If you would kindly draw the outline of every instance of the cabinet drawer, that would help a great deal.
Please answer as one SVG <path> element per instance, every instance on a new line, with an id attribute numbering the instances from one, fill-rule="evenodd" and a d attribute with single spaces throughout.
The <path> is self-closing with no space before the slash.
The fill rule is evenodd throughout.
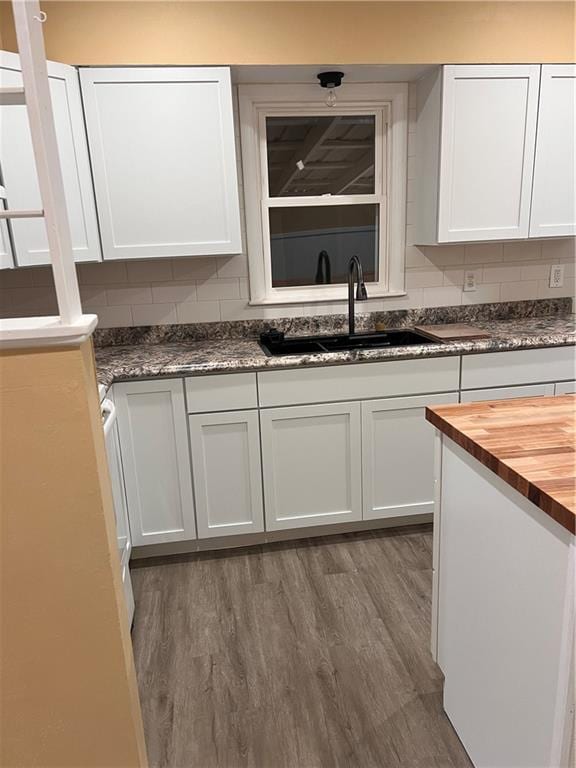
<path id="1" fill-rule="evenodd" d="M 258 378 L 260 403 L 261 407 L 368 399 L 392 396 L 451 391 L 458 389 L 459 371 L 459 356 L 417 360 L 407 360 L 305 369 L 297 369 L 260 372 Z"/>
<path id="2" fill-rule="evenodd" d="M 231 373 L 205 376 L 190 377 L 185 380 L 186 388 L 187 409 L 188 413 L 195 413 L 249 409 L 257 408 L 256 373 Z"/>
<path id="3" fill-rule="evenodd" d="M 539 384 L 537 385 L 520 386 L 474 390 L 470 390 L 462 392 L 460 400 L 463 403 L 520 398 L 554 396 L 554 384 Z"/>
<path id="4" fill-rule="evenodd" d="M 576 380 L 571 380 L 573 381 L 559 382 L 555 384 L 555 395 L 570 394 L 576 394 Z"/>
<path id="5" fill-rule="evenodd" d="M 575 346 L 563 346 L 550 348 L 511 351 L 464 356 L 462 360 L 462 370 L 461 389 L 471 389 L 546 382 L 573 378 L 575 362 Z"/>

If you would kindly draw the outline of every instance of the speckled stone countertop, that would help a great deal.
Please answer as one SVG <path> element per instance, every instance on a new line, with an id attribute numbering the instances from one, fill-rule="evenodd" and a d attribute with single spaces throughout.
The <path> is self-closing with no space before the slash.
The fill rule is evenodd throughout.
<path id="1" fill-rule="evenodd" d="M 422 358 L 576 344 L 576 317 L 570 314 L 556 314 L 542 317 L 516 317 L 509 320 L 475 317 L 473 324 L 490 332 L 490 338 L 377 349 L 269 357 L 264 352 L 255 338 L 212 338 L 199 340 L 165 341 L 147 343 L 140 339 L 135 343 L 95 346 L 98 382 L 108 388 L 115 381 L 146 377 L 199 375 L 222 372 L 235 372 L 332 365 L 390 360 Z M 452 314 L 445 322 L 454 322 Z M 333 329 L 316 332 L 333 333 Z"/>

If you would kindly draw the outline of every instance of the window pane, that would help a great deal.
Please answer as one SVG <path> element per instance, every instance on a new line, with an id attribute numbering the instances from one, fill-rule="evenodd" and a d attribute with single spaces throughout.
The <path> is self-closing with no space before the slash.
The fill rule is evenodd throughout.
<path id="1" fill-rule="evenodd" d="M 269 196 L 273 197 L 327 195 L 373 194 L 375 190 L 374 181 L 375 141 L 375 115 L 335 115 L 327 117 L 306 116 L 296 117 L 267 117 L 266 124 Z"/>
<path id="2" fill-rule="evenodd" d="M 269 209 L 269 217 L 271 241 L 272 287 L 347 283 L 349 259 L 354 255 L 358 256 L 362 265 L 366 282 L 378 281 L 378 204 L 361 205 L 319 206 L 280 208 Z"/>

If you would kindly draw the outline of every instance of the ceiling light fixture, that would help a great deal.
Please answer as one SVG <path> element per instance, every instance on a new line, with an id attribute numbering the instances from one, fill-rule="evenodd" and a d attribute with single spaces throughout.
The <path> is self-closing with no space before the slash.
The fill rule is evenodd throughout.
<path id="1" fill-rule="evenodd" d="M 328 89 L 328 93 L 326 103 L 328 107 L 333 107 L 336 102 L 336 95 L 334 89 L 338 87 L 342 84 L 342 80 L 344 76 L 344 72 L 334 71 L 329 71 L 325 72 L 322 72 L 317 75 L 321 87 Z"/>

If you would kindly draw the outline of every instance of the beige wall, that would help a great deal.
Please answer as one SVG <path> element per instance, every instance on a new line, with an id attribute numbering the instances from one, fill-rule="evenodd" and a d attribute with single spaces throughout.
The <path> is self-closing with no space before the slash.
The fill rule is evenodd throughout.
<path id="1" fill-rule="evenodd" d="M 192 2 L 167 0 L 163 2 L 105 2 L 49 0 L 41 4 L 48 14 L 45 31 L 48 58 L 76 64 L 272 64 L 496 62 L 565 62 L 574 60 L 574 2 L 432 2 Z M 0 18 L 4 48 L 14 48 L 8 4 L 2 0 Z"/>
<path id="2" fill-rule="evenodd" d="M 89 766 L 129 768 L 147 764 L 129 632 L 121 593 L 112 502 L 98 402 L 91 345 L 89 341 L 79 349 L 9 352 L 0 355 L 1 515 L 0 559 L 1 567 L 1 642 L 2 658 L 0 764 L 7 767 L 82 768 Z"/>

